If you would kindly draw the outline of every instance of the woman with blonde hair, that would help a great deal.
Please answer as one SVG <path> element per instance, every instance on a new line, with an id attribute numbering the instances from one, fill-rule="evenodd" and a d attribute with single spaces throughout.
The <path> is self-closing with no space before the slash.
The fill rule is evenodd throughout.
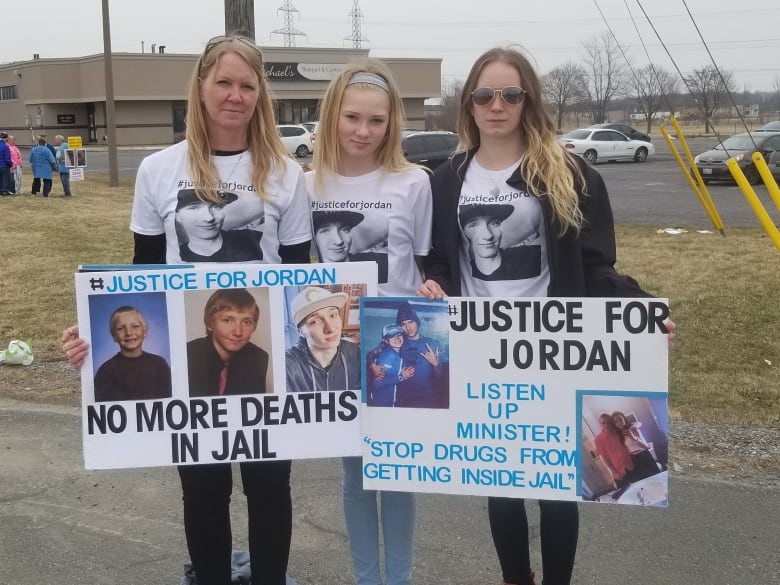
<path id="1" fill-rule="evenodd" d="M 313 171 L 305 175 L 315 224 L 332 209 L 359 211 L 363 217 L 350 230 L 349 261 L 375 261 L 379 265 L 379 296 L 413 296 L 423 281 L 417 263 L 429 251 L 431 226 L 431 195 L 429 177 L 422 168 L 406 161 L 401 150 L 401 133 L 404 117 L 400 95 L 387 68 L 379 62 L 371 61 L 364 64 L 348 67 L 330 83 L 322 103 Z M 343 498 L 345 518 L 357 585 L 381 585 L 379 542 L 380 516 L 377 499 L 381 497 L 381 528 L 385 545 L 385 585 L 409 585 L 411 581 L 415 509 L 413 493 L 366 490 L 362 487 L 362 457 L 346 457 L 343 462 Z M 321 259 L 325 251 L 318 250 Z"/>
<path id="2" fill-rule="evenodd" d="M 494 48 L 482 54 L 472 67 L 463 88 L 458 119 L 459 148 L 461 152 L 436 170 L 432 182 L 434 203 L 433 246 L 423 265 L 428 279 L 417 294 L 436 299 L 446 295 L 487 297 L 570 296 L 648 296 L 633 279 L 615 272 L 615 233 L 607 191 L 600 175 L 579 158 L 568 154 L 556 141 L 554 125 L 544 105 L 541 81 L 529 58 L 514 48 Z M 515 585 L 534 584 L 534 574 L 530 566 L 528 526 L 523 499 L 489 497 L 488 504 L 490 525 L 505 583 Z M 568 585 L 571 580 L 578 536 L 578 511 L 576 502 L 540 501 L 542 562 L 544 585 Z M 462 216 L 476 204 L 514 207 L 503 212 L 501 247 L 519 259 L 497 279 L 473 269 L 468 242 L 462 227 Z"/>
<path id="3" fill-rule="evenodd" d="M 195 230 L 213 229 L 213 219 L 203 219 L 201 225 L 177 223 L 177 207 L 196 200 L 220 209 L 220 227 L 223 232 L 254 230 L 257 246 L 223 249 L 217 258 L 222 262 L 308 263 L 311 235 L 306 191 L 302 168 L 288 157 L 276 130 L 272 101 L 265 78 L 262 55 L 253 41 L 237 35 L 210 39 L 197 62 L 191 78 L 188 99 L 186 140 L 147 157 L 140 165 L 137 176 L 130 227 L 134 234 L 134 264 L 186 262 L 182 254 Z M 179 465 L 183 496 L 185 533 L 197 585 L 228 585 L 231 581 L 231 556 L 232 542 L 229 505 L 232 488 L 231 464 Z M 247 499 L 252 584 L 258 585 L 285 585 L 292 526 L 290 483 L 291 461 L 241 462 L 242 485 Z M 63 348 L 71 364 L 81 367 L 89 346 L 78 335 L 78 328 L 70 327 L 62 335 Z M 227 372 L 226 384 L 230 384 L 230 368 L 220 362 L 216 351 L 209 358 Z"/>

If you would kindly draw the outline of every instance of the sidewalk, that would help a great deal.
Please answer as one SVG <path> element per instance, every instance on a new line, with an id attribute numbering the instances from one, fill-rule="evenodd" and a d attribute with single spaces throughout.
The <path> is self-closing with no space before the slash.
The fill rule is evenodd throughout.
<path id="1" fill-rule="evenodd" d="M 41 405 L 0 398 L 0 585 L 178 585 L 187 555 L 181 523 L 181 498 L 176 471 L 170 468 L 86 472 L 82 467 L 80 410 L 72 406 Z M 728 585 L 780 583 L 776 514 L 780 506 L 780 490 L 775 486 L 755 486 L 741 482 L 721 482 L 672 476 L 669 510 L 587 504 L 581 505 L 581 530 L 574 585 L 596 585 L 629 582 L 633 585 L 685 584 Z M 463 496 L 419 495 L 414 577 L 415 585 L 496 585 L 502 581 L 488 529 L 485 498 Z M 340 460 L 297 461 L 293 466 L 294 527 L 289 572 L 299 585 L 347 585 L 353 582 L 340 501 Z M 234 487 L 234 547 L 246 550 L 245 499 Z M 533 566 L 540 572 L 538 506 L 528 502 Z"/>

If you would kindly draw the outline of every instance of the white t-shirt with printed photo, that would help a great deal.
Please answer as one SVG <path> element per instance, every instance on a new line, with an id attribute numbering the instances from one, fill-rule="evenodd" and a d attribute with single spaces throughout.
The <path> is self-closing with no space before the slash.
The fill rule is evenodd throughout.
<path id="1" fill-rule="evenodd" d="M 485 169 L 473 158 L 465 175 L 458 206 L 458 217 L 462 238 L 460 257 L 462 291 L 464 296 L 494 297 L 515 296 L 546 296 L 550 280 L 547 256 L 546 231 L 540 201 L 530 193 L 513 187 L 506 182 L 518 168 L 519 161 L 511 167 L 497 171 Z"/>
<path id="2" fill-rule="evenodd" d="M 430 181 L 427 173 L 419 168 L 390 174 L 380 169 L 355 178 L 338 175 L 329 176 L 321 192 L 315 187 L 315 171 L 306 173 L 306 184 L 309 193 L 314 242 L 320 262 L 375 261 L 379 268 L 379 284 L 378 291 L 380 296 L 414 296 L 422 281 L 414 257 L 427 255 L 431 246 L 432 200 Z"/>
<path id="3" fill-rule="evenodd" d="M 223 204 L 204 203 L 197 200 L 187 162 L 187 143 L 184 141 L 149 156 L 142 161 L 137 174 L 130 227 L 133 232 L 143 235 L 166 235 L 166 261 L 171 264 L 197 262 L 248 262 L 281 263 L 278 246 L 299 244 L 311 239 L 307 194 L 302 169 L 293 159 L 285 160 L 281 172 L 271 171 L 264 185 L 265 201 L 259 197 L 252 184 L 252 160 L 249 152 L 213 157 L 220 179 L 219 189 Z"/>

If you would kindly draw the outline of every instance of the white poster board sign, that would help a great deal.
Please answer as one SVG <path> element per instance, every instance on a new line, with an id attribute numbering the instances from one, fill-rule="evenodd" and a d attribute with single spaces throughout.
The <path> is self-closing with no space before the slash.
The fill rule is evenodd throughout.
<path id="1" fill-rule="evenodd" d="M 82 404 L 84 455 L 86 468 L 117 468 L 275 459 L 311 458 L 356 455 L 360 453 L 360 423 L 359 416 L 360 360 L 359 297 L 376 294 L 377 270 L 374 262 L 309 265 L 226 264 L 193 266 L 127 267 L 123 270 L 103 270 L 116 267 L 86 267 L 75 276 L 80 334 L 90 345 L 90 353 L 82 369 Z M 307 372 L 306 384 L 298 383 L 300 370 Z M 324 368 L 320 360 L 337 362 L 338 366 Z"/>
<path id="2" fill-rule="evenodd" d="M 668 496 L 668 345 L 663 321 L 669 316 L 666 299 L 593 299 L 535 298 L 479 299 L 454 297 L 438 302 L 415 299 L 363 299 L 360 306 L 366 369 L 363 392 L 363 429 L 364 487 L 372 489 L 667 506 Z"/>

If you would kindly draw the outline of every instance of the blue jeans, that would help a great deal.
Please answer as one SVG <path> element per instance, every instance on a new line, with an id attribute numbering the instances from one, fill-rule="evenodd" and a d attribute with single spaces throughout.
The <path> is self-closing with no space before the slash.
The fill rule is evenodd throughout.
<path id="1" fill-rule="evenodd" d="M 385 558 L 385 585 L 411 585 L 412 556 L 415 522 L 415 498 L 414 493 L 368 490 L 362 488 L 362 457 L 348 457 L 343 459 L 343 493 L 344 513 L 357 585 L 381 585 L 379 541 L 379 513 L 377 507 L 377 493 L 381 500 L 381 519 Z"/>
<path id="2" fill-rule="evenodd" d="M 59 172 L 65 196 L 71 196 L 70 181 L 70 172 L 69 171 L 65 172 Z"/>

